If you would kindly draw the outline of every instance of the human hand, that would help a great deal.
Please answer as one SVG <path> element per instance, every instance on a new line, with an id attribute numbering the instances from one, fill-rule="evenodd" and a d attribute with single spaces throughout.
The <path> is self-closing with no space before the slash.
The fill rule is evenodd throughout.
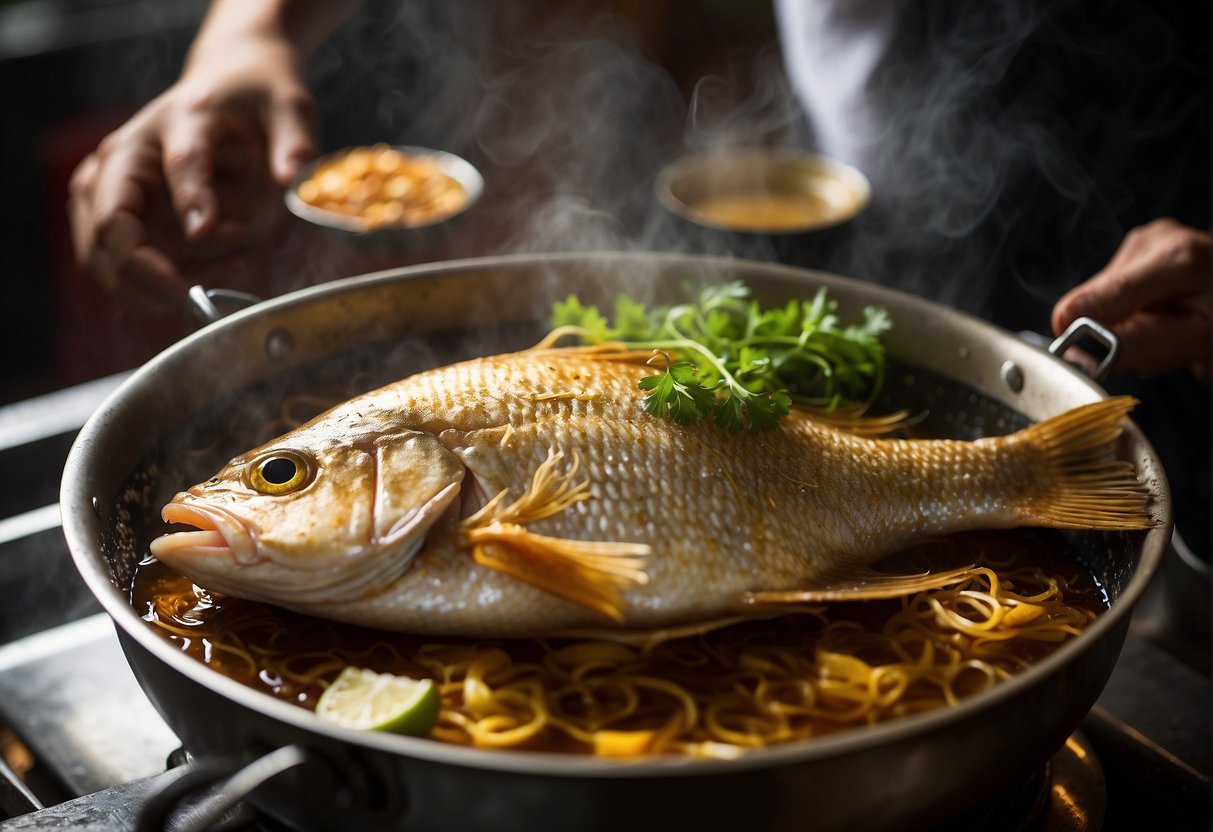
<path id="1" fill-rule="evenodd" d="M 280 212 L 281 188 L 315 152 L 312 131 L 314 103 L 302 80 L 296 52 L 287 41 L 257 31 L 242 38 L 224 37 L 221 45 L 197 43 L 181 79 L 106 138 L 72 175 L 68 208 L 76 259 L 104 288 L 123 300 L 145 306 L 180 306 L 190 284 L 223 285 L 263 247 Z"/>
<path id="2" fill-rule="evenodd" d="M 1162 217 L 1130 231 L 1106 266 L 1060 299 L 1052 311 L 1052 327 L 1059 334 L 1078 317 L 1088 316 L 1109 327 L 1121 341 L 1121 351 L 1115 369 L 1149 375 L 1187 368 L 1206 383 L 1209 379 L 1211 298 L 1210 234 Z"/>

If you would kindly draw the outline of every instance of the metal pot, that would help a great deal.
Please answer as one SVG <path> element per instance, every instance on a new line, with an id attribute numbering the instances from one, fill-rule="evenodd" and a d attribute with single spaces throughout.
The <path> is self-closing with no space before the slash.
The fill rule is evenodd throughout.
<path id="1" fill-rule="evenodd" d="M 235 682 L 184 656 L 143 622 L 128 600 L 133 567 L 160 526 L 157 509 L 176 489 L 211 472 L 181 469 L 180 438 L 190 431 L 252 421 L 232 408 L 260 405 L 294 382 L 366 371 L 375 384 L 435 362 L 533 344 L 551 303 L 572 293 L 607 306 L 620 290 L 648 300 L 686 298 L 684 283 L 744 280 L 763 301 L 809 296 L 824 285 L 849 317 L 871 303 L 888 309 L 895 325 L 888 342 L 894 364 L 886 383 L 891 397 L 928 410 L 941 428 L 964 436 L 1006 431 L 1102 396 L 1095 383 L 1048 352 L 969 316 L 917 298 L 848 279 L 780 266 L 721 259 L 647 253 L 522 256 L 441 263 L 342 280 L 262 303 L 212 324 L 163 352 L 133 375 L 97 412 L 80 433 L 66 466 L 61 498 L 65 533 L 80 573 L 114 621 L 133 672 L 158 710 L 196 758 L 246 760 L 284 746 L 243 779 L 263 783 L 251 799 L 259 808 L 299 828 L 613 829 L 910 829 L 931 825 L 970 809 L 1043 764 L 1080 722 L 1098 696 L 1116 661 L 1133 607 L 1159 563 L 1170 535 L 1170 496 L 1155 454 L 1136 427 L 1127 431 L 1122 449 L 1152 488 L 1161 525 L 1143 534 L 1073 534 L 1073 545 L 1107 591 L 1111 607 L 1081 636 L 1021 675 L 951 708 L 823 738 L 766 749 L 731 761 L 653 760 L 622 762 L 543 753 L 483 751 L 401 736 L 351 732 Z M 217 443 L 222 460 L 254 444 L 238 431 Z"/>

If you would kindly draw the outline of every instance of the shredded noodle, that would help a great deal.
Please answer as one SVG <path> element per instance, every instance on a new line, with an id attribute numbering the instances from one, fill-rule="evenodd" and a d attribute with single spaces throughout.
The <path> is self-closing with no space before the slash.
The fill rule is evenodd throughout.
<path id="1" fill-rule="evenodd" d="M 558 750 L 626 757 L 666 753 L 718 757 L 884 721 L 956 703 L 1016 674 L 1083 630 L 1095 616 L 1092 589 L 1043 569 L 987 557 L 986 566 L 967 582 L 893 602 L 846 603 L 643 648 L 607 641 L 443 641 L 353 628 L 234 599 L 213 597 L 153 561 L 141 568 L 135 592 L 149 622 L 171 640 L 221 672 L 308 708 L 347 664 L 437 680 L 444 702 L 432 738 L 474 747 Z M 978 535 L 974 540 L 983 553 L 1027 543 L 1019 532 L 1002 545 Z"/>

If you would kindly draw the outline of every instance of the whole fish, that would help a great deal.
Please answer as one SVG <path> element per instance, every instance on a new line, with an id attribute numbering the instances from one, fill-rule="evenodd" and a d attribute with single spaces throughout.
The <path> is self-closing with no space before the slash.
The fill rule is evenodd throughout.
<path id="1" fill-rule="evenodd" d="M 536 349 L 467 361 L 417 374 L 345 402 L 269 443 L 235 458 L 214 477 L 177 495 L 162 511 L 163 520 L 197 528 L 168 534 L 152 542 L 153 555 L 209 590 L 354 624 L 425 634 L 506 637 L 608 631 L 637 633 L 703 629 L 794 604 L 834 599 L 893 597 L 958 580 L 966 570 L 924 575 L 888 575 L 871 569 L 878 558 L 925 538 L 967 530 L 1022 526 L 1122 530 L 1150 527 L 1149 496 L 1131 464 L 1112 455 L 1132 399 L 1114 398 L 1077 408 L 1008 436 L 970 441 L 868 438 L 795 412 L 770 432 L 736 435 L 708 423 L 680 424 L 645 413 L 636 382 L 652 372 L 640 355 L 609 347 Z"/>

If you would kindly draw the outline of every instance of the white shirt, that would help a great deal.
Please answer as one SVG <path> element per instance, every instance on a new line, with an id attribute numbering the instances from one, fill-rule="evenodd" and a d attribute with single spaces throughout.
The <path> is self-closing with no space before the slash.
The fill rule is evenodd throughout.
<path id="1" fill-rule="evenodd" d="M 784 58 L 791 81 L 816 137 L 817 151 L 860 168 L 875 183 L 874 193 L 882 194 L 885 179 L 879 151 L 885 126 L 870 94 L 876 71 L 888 55 L 896 28 L 897 4 L 886 0 L 777 0 L 775 6 Z"/>

